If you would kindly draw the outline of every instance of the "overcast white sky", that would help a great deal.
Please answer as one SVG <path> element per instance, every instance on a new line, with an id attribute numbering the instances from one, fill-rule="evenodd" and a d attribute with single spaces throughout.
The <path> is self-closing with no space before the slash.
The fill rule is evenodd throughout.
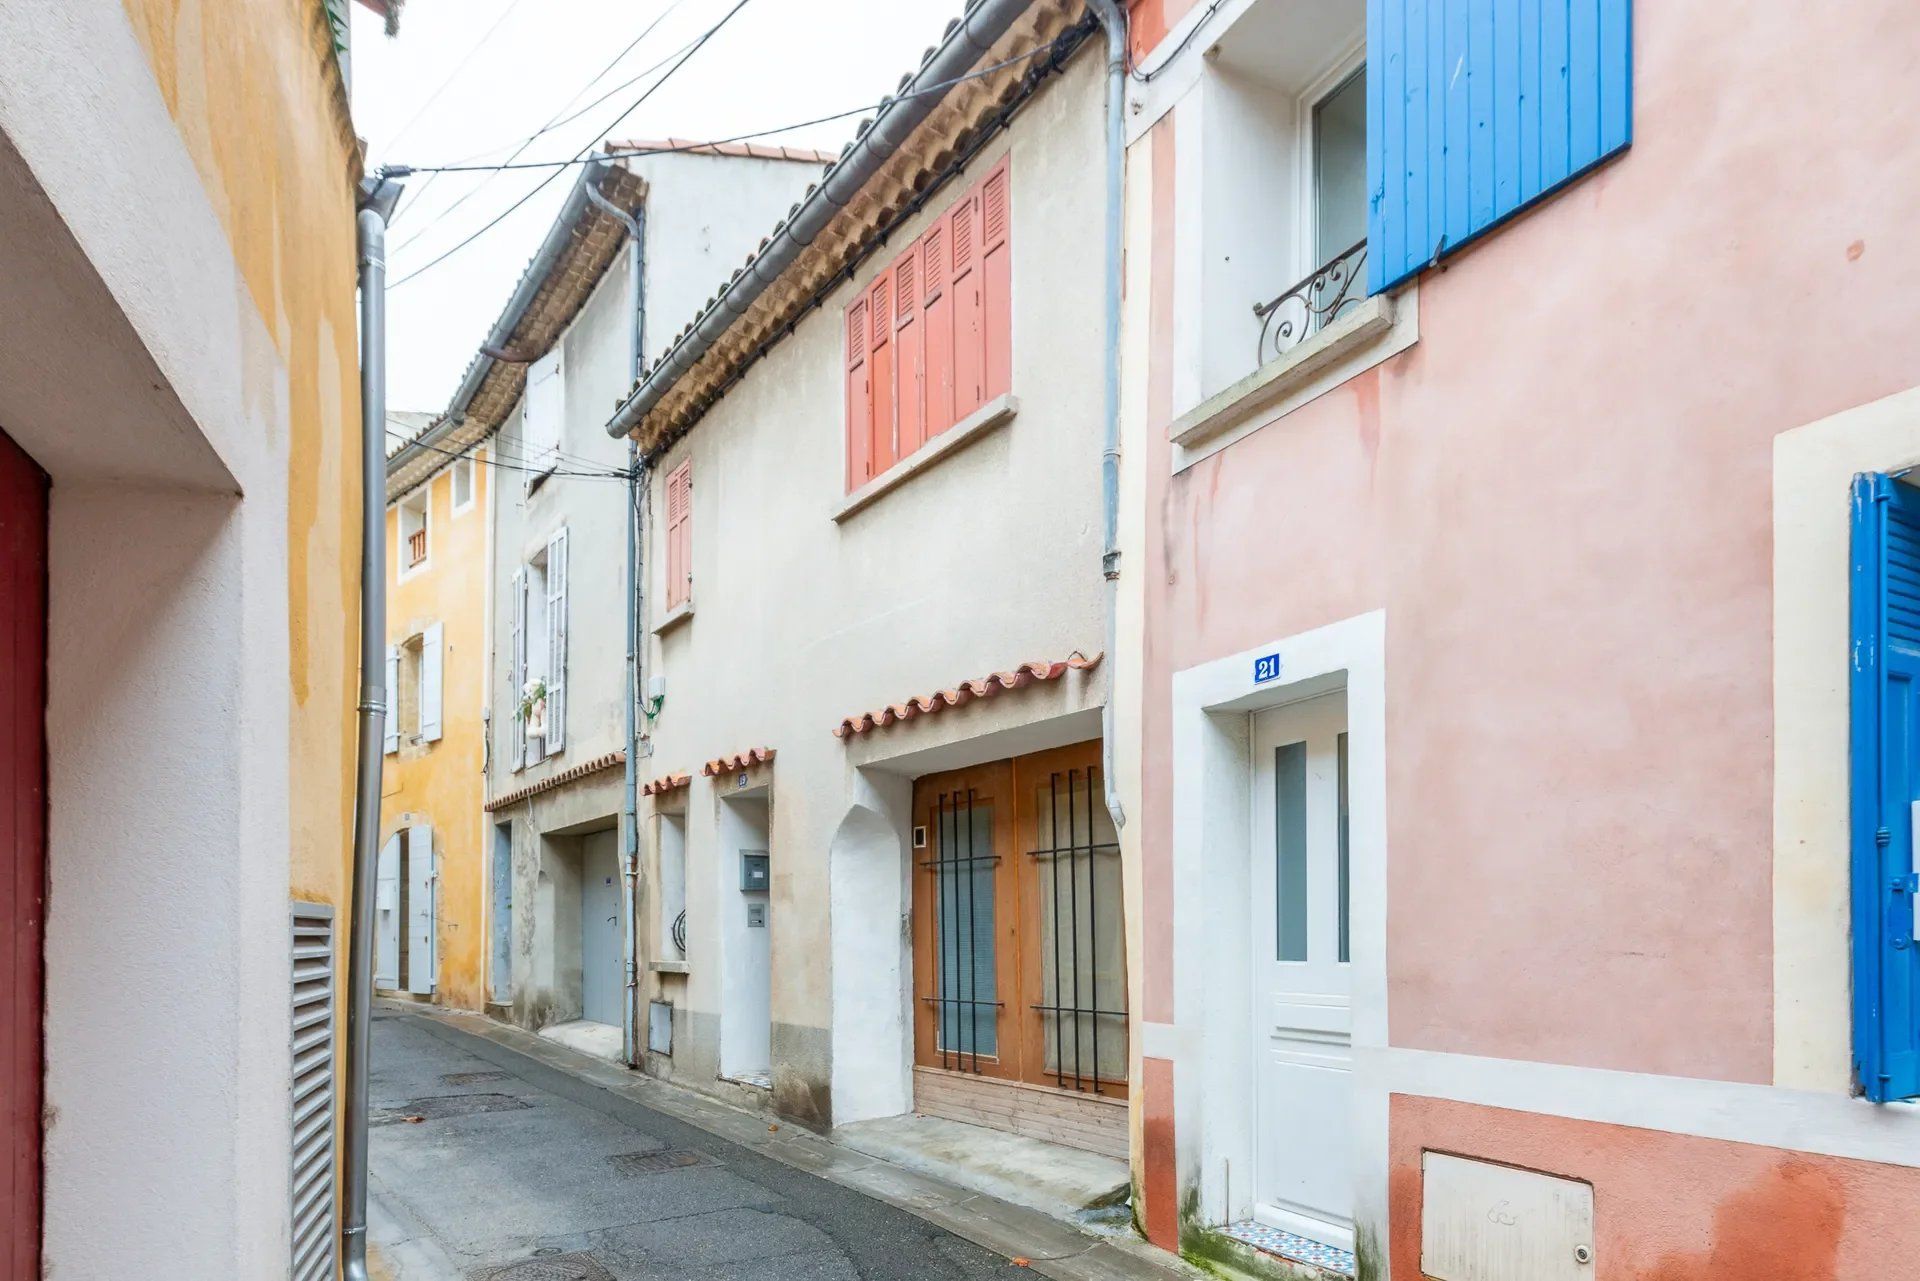
<path id="1" fill-rule="evenodd" d="M 388 41 L 376 16 L 354 4 L 353 103 L 357 129 L 369 141 L 369 165 L 500 161 L 528 135 L 673 55 L 720 19 L 737 0 L 408 0 L 399 38 Z M 612 123 L 660 74 L 649 75 L 532 144 L 520 160 L 562 159 L 599 138 L 719 138 L 755 132 L 875 102 L 892 91 L 962 6 L 962 0 L 751 0 L 653 96 L 616 126 Z M 441 410 L 551 221 L 574 177 L 570 169 L 477 240 L 417 278 L 389 289 L 389 406 L 396 410 Z M 389 234 L 389 280 L 397 282 L 497 217 L 554 171 L 523 170 L 491 174 L 416 175 Z M 764 139 L 837 151 L 858 122 L 856 118 Z M 615 55 L 661 15 L 660 25 L 602 76 Z M 691 317 L 658 317 L 672 331 Z"/>

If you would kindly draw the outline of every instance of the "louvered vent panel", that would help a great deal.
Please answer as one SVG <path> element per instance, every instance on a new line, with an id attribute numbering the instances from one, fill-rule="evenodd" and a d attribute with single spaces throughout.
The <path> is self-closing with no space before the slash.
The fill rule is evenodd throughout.
<path id="1" fill-rule="evenodd" d="M 292 1049 L 291 1281 L 332 1281 L 336 1273 L 334 1006 L 334 910 L 327 905 L 295 904 L 292 911 Z"/>
<path id="2" fill-rule="evenodd" d="M 923 278 L 926 299 L 930 299 L 938 295 L 945 273 L 945 260 L 944 255 L 945 239 L 942 229 L 943 223 L 929 230 L 925 238 L 923 251 L 925 268 Z"/>
<path id="3" fill-rule="evenodd" d="M 915 312 L 918 302 L 915 273 L 917 264 L 916 255 L 910 250 L 900 259 L 896 272 L 895 295 L 897 321 L 909 320 Z"/>
<path id="4" fill-rule="evenodd" d="M 866 323 L 867 303 L 864 298 L 849 307 L 847 315 L 849 336 L 848 342 L 849 361 L 857 361 L 858 357 L 863 356 L 866 349 Z"/>
<path id="5" fill-rule="evenodd" d="M 870 334 L 872 347 L 879 348 L 887 341 L 888 329 L 889 304 L 888 281 L 884 276 L 874 282 L 871 295 L 872 322 Z"/>
<path id="6" fill-rule="evenodd" d="M 1895 505 L 1889 504 L 1887 522 L 1886 608 L 1889 640 L 1920 647 L 1920 528 L 1906 520 Z"/>
<path id="7" fill-rule="evenodd" d="M 952 225 L 952 267 L 956 273 L 971 265 L 974 257 L 975 226 L 974 217 L 974 197 L 970 194 L 961 199 L 954 209 Z"/>
<path id="8" fill-rule="evenodd" d="M 1000 169 L 989 176 L 983 188 L 983 237 L 988 247 L 995 247 L 1006 235 L 1007 206 L 1007 172 Z"/>

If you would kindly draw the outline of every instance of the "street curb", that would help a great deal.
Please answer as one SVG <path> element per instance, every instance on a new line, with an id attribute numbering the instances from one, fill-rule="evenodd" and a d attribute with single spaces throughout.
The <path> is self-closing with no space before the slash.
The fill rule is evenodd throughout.
<path id="1" fill-rule="evenodd" d="M 1208 1274 L 1131 1237 L 1102 1237 L 1036 1211 L 849 1149 L 804 1128 L 767 1118 L 573 1050 L 480 1015 L 415 1004 L 380 1001 L 379 1012 L 408 1018 L 437 1037 L 505 1067 L 503 1054 L 618 1096 L 620 1101 L 680 1121 L 724 1141 L 894 1207 L 1008 1259 L 1023 1259 L 1033 1272 L 1058 1281 L 1193 1281 Z"/>

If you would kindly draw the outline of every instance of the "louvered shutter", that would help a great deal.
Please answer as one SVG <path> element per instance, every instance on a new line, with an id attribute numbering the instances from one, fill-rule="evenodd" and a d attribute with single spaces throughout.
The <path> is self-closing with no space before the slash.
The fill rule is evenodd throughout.
<path id="1" fill-rule="evenodd" d="M 1394 286 L 1628 145 L 1631 137 L 1631 0 L 1481 0 L 1473 4 L 1443 4 L 1436 0 L 1367 0 L 1369 292 Z"/>
<path id="2" fill-rule="evenodd" d="M 884 473 L 897 458 L 895 430 L 894 359 L 890 273 L 883 273 L 869 288 L 868 326 L 870 342 L 868 360 L 871 408 L 870 473 L 876 476 Z"/>
<path id="3" fill-rule="evenodd" d="M 520 710 L 528 677 L 526 655 L 526 595 L 524 570 L 517 570 L 512 574 L 509 594 L 511 599 L 511 621 L 509 693 L 513 711 L 510 737 L 511 749 L 510 753 L 511 769 L 517 772 L 524 767 L 527 750 L 526 721 Z"/>
<path id="4" fill-rule="evenodd" d="M 983 401 L 1009 392 L 1011 380 L 1011 307 L 1010 178 L 1008 158 L 1003 158 L 982 182 L 980 195 L 983 358 L 982 387 Z"/>
<path id="5" fill-rule="evenodd" d="M 691 592 L 691 459 L 685 461 L 670 474 L 667 480 L 666 561 L 666 605 L 669 611 L 679 607 L 689 600 Z"/>
<path id="6" fill-rule="evenodd" d="M 400 903 L 400 854 L 401 836 L 396 833 L 383 843 L 378 858 L 376 872 L 375 987 L 393 991 L 399 984 L 399 946 L 402 926 L 398 916 Z"/>
<path id="7" fill-rule="evenodd" d="M 985 346 L 980 261 L 980 194 L 978 185 L 961 196 L 948 217 L 949 286 L 953 297 L 953 351 L 954 421 L 963 420 L 982 405 Z"/>
<path id="8" fill-rule="evenodd" d="M 444 642 L 444 626 L 436 621 L 426 628 L 422 637 L 419 690 L 419 722 L 421 739 L 427 743 L 442 739 L 442 705 Z"/>
<path id="9" fill-rule="evenodd" d="M 546 715 L 544 742 L 546 754 L 551 756 L 564 748 L 567 680 L 568 574 L 568 531 L 563 527 L 550 540 L 547 552 L 547 603 L 548 659 Z"/>
<path id="10" fill-rule="evenodd" d="M 1869 1099 L 1879 1102 L 1920 1097 L 1920 948 L 1915 947 L 1915 812 L 1920 803 L 1920 490 L 1882 474 L 1858 476 L 1854 482 L 1851 584 L 1851 811 L 1854 1063 L 1858 1084 Z"/>
<path id="11" fill-rule="evenodd" d="M 437 976 L 437 946 L 435 922 L 435 856 L 432 826 L 423 824 L 408 828 L 406 844 L 408 895 L 408 962 L 407 989 L 418 996 L 432 993 Z"/>
<path id="12" fill-rule="evenodd" d="M 866 482 L 872 475 L 871 444 L 872 405 L 867 363 L 868 341 L 867 332 L 868 304 L 863 294 L 860 299 L 849 305 L 846 314 L 846 435 L 847 489 L 850 493 Z"/>
<path id="13" fill-rule="evenodd" d="M 389 645 L 386 650 L 385 677 L 384 753 L 391 754 L 398 752 L 399 742 L 398 684 L 399 678 L 399 662 L 398 647 Z"/>
<path id="14" fill-rule="evenodd" d="M 898 455 L 903 458 L 918 449 L 925 438 L 924 421 L 924 352 L 919 283 L 921 247 L 917 241 L 897 260 L 890 273 L 892 278 L 895 367 L 895 435 Z"/>
<path id="15" fill-rule="evenodd" d="M 291 1065 L 291 1281 L 333 1281 L 336 1266 L 335 1185 L 335 988 L 334 911 L 329 905 L 296 903 L 292 906 Z"/>
<path id="16" fill-rule="evenodd" d="M 950 217 L 942 216 L 928 231 L 922 241 L 920 269 L 925 388 L 923 434 L 928 440 L 954 424 L 952 289 L 949 281 L 948 244 Z"/>

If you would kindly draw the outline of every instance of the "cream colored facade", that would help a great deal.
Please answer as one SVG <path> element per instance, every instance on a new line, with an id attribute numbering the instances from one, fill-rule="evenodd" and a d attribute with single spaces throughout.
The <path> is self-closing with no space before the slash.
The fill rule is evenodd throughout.
<path id="1" fill-rule="evenodd" d="M 641 805 L 648 846 L 639 913 L 647 1000 L 671 1006 L 671 1054 L 648 1053 L 648 1071 L 822 1127 L 907 1112 L 914 1107 L 914 1009 L 921 1000 L 908 941 L 915 859 L 914 779 L 1098 737 L 1107 668 L 1099 664 L 886 727 L 837 737 L 842 721 L 1034 661 L 1099 658 L 1104 632 L 1100 536 L 1100 266 L 1097 254 L 1059 252 L 1097 235 L 1101 214 L 1101 67 L 1084 52 L 1034 94 L 1002 132 L 833 290 L 676 441 L 649 461 L 649 678 L 665 688 L 644 745 L 639 777 L 657 788 Z M 845 308 L 952 200 L 1004 158 L 1012 178 L 1011 393 L 895 469 L 899 482 L 852 505 L 845 486 Z M 665 477 L 691 463 L 691 609 L 664 610 Z M 757 845 L 770 854 L 763 956 L 740 858 Z M 764 1036 L 771 1074 L 764 1094 L 740 1068 Z M 670 939 L 684 869 L 685 953 Z"/>

